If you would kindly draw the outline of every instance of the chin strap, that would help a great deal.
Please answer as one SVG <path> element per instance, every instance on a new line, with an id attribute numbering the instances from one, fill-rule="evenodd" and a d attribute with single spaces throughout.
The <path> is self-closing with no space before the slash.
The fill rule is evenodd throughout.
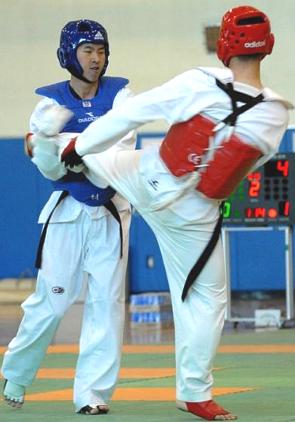
<path id="1" fill-rule="evenodd" d="M 82 75 L 81 75 L 76 71 L 74 66 L 68 66 L 67 69 L 71 74 L 72 75 L 78 79 L 85 82 L 90 84 L 91 82 Z"/>

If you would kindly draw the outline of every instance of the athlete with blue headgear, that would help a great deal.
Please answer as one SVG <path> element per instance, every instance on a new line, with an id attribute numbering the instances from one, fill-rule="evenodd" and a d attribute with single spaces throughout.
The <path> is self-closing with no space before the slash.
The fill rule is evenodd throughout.
<path id="1" fill-rule="evenodd" d="M 102 180 L 99 186 L 92 184 L 83 174 L 61 167 L 51 154 L 53 145 L 48 144 L 38 157 L 32 159 L 44 176 L 53 180 L 53 192 L 41 213 L 39 223 L 44 225 L 38 250 L 36 263 L 39 268 L 36 291 L 23 303 L 24 317 L 16 336 L 10 343 L 4 357 L 2 372 L 6 381 L 4 396 L 7 402 L 14 407 L 21 407 L 24 401 L 25 390 L 32 382 L 65 312 L 80 296 L 83 283 L 87 276 L 87 287 L 80 342 L 80 348 L 74 384 L 74 402 L 77 413 L 94 415 L 108 413 L 108 404 L 114 390 L 119 372 L 124 321 L 125 293 L 124 282 L 127 262 L 128 234 L 130 219 L 130 205 Z M 90 20 L 78 20 L 67 23 L 61 32 L 60 43 L 57 54 L 61 66 L 69 71 L 72 77 L 68 80 L 39 88 L 35 92 L 43 97 L 36 107 L 31 117 L 30 128 L 32 132 L 48 134 L 47 120 L 51 112 L 61 105 L 65 107 L 55 120 L 54 134 L 61 133 L 60 138 L 70 133 L 79 134 L 92 122 L 120 104 L 131 94 L 126 78 L 104 76 L 109 60 L 109 44 L 106 30 L 100 23 Z M 130 134 L 119 140 L 115 148 L 129 149 L 134 147 L 134 137 Z M 30 145 L 35 139 L 30 134 L 27 138 L 28 152 L 32 157 Z"/>

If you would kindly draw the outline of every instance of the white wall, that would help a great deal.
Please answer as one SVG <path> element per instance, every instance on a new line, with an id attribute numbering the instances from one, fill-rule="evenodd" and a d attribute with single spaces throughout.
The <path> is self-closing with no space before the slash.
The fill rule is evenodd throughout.
<path id="1" fill-rule="evenodd" d="M 219 24 L 221 17 L 226 10 L 242 3 L 229 0 L 11 0 L 0 0 L 0 47 L 1 67 L 0 90 L 1 94 L 0 137 L 9 136 L 22 136 L 27 130 L 29 116 L 38 99 L 34 92 L 36 87 L 67 78 L 67 72 L 59 67 L 56 57 L 56 52 L 61 28 L 67 21 L 82 18 L 98 20 L 108 29 L 111 52 L 108 74 L 129 77 L 134 92 L 139 92 L 152 87 L 187 69 L 201 65 L 217 66 L 218 62 L 214 54 L 207 54 L 205 46 L 204 25 Z M 269 15 L 276 38 L 276 42 L 273 55 L 265 59 L 263 69 L 264 82 L 295 103 L 294 19 L 295 11 L 295 0 L 247 0 L 246 3 L 262 9 Z M 145 130 L 163 130 L 167 127 L 162 121 L 142 128 Z M 295 123 L 295 115 L 292 111 L 290 123 Z"/>

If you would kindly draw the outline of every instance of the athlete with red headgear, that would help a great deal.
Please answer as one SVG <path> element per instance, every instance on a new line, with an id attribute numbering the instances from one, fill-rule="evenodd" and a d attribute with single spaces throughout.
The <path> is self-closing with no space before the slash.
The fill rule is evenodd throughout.
<path id="1" fill-rule="evenodd" d="M 207 420 L 233 420 L 237 417 L 217 404 L 212 398 L 212 365 L 219 343 L 224 322 L 226 302 L 226 290 L 222 244 L 219 237 L 221 223 L 220 208 L 223 199 L 229 196 L 246 174 L 272 157 L 277 151 L 288 122 L 288 108 L 293 107 L 261 82 L 260 65 L 263 58 L 272 52 L 274 41 L 268 17 L 262 12 L 250 6 L 242 6 L 229 10 L 223 17 L 217 51 L 218 56 L 227 68 L 210 68 L 200 67 L 186 72 L 158 87 L 127 100 L 124 104 L 90 125 L 84 132 L 61 149 L 61 161 L 70 167 L 83 163 L 87 168 L 84 173 L 95 185 L 102 177 L 133 204 L 150 226 L 155 234 L 161 250 L 171 292 L 175 325 L 177 404 L 179 408 Z M 160 147 L 138 151 L 123 151 L 114 153 L 107 150 L 117 138 L 142 124 L 163 118 L 172 125 Z M 101 153 L 99 163 L 93 157 L 92 153 Z M 42 144 L 43 138 L 35 139 L 35 145 Z"/>

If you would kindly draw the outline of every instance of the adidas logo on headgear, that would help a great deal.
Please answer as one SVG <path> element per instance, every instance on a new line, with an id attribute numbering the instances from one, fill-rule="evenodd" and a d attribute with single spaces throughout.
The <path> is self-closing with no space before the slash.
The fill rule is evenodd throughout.
<path id="1" fill-rule="evenodd" d="M 94 39 L 97 40 L 104 40 L 104 38 L 101 32 L 99 31 L 95 34 Z"/>
<path id="2" fill-rule="evenodd" d="M 256 42 L 255 41 L 251 42 L 248 42 L 244 44 L 244 47 L 247 48 L 257 48 L 262 47 L 266 45 L 266 40 L 262 40 L 264 41 L 260 41 Z"/>

